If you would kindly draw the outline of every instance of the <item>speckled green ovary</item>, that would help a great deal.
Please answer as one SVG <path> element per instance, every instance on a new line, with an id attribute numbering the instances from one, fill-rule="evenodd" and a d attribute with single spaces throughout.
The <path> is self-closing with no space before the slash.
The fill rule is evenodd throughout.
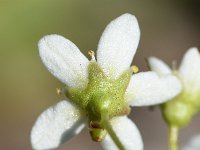
<path id="1" fill-rule="evenodd" d="M 105 137 L 107 133 L 107 132 L 104 128 L 104 123 L 105 119 L 108 121 L 113 117 L 117 116 L 126 115 L 130 112 L 130 109 L 126 102 L 124 98 L 125 92 L 130 80 L 132 74 L 130 69 L 128 69 L 123 73 L 116 80 L 112 80 L 107 77 L 104 73 L 100 66 L 94 61 L 92 61 L 89 65 L 88 69 L 89 75 L 88 80 L 89 78 L 89 81 L 87 87 L 83 90 L 76 89 L 72 88 L 68 89 L 65 94 L 68 97 L 75 103 L 84 110 L 86 114 L 88 117 L 90 132 L 91 137 L 95 141 L 102 141 Z"/>
<path id="2" fill-rule="evenodd" d="M 183 91 L 176 97 L 170 101 L 162 105 L 161 106 L 162 111 L 164 118 L 166 121 L 170 126 L 183 127 L 189 124 L 194 115 L 199 112 L 200 108 L 200 92 L 195 94 L 191 94 L 194 92 L 190 91 L 186 91 L 184 88 Z M 191 89 L 192 91 L 192 88 Z"/>
<path id="3" fill-rule="evenodd" d="M 79 106 L 84 110 L 86 110 L 86 113 L 91 121 L 100 121 L 102 116 L 101 117 L 102 113 L 106 114 L 108 118 L 125 114 L 128 114 L 130 109 L 126 102 L 124 98 L 124 95 L 132 74 L 130 69 L 126 70 L 120 77 L 115 80 L 112 80 L 107 77 L 103 72 L 103 71 L 98 64 L 94 61 L 89 64 L 88 70 L 89 72 L 89 81 L 87 86 L 86 89 L 82 90 L 83 91 L 76 89 L 69 89 L 66 93 L 67 97 L 68 97 Z"/>

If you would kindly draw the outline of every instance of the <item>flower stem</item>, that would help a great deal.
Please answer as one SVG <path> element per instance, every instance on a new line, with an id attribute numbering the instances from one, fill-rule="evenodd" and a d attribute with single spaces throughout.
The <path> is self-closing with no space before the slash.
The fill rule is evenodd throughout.
<path id="1" fill-rule="evenodd" d="M 169 129 L 169 150 L 178 150 L 178 129 L 179 131 L 178 127 L 172 126 L 170 126 Z"/>
<path id="2" fill-rule="evenodd" d="M 113 129 L 111 125 L 110 124 L 109 120 L 108 119 L 104 119 L 102 123 L 103 127 L 105 128 L 112 139 L 114 143 L 115 143 L 119 150 L 125 150 L 125 147 L 124 146 L 119 139 Z"/>

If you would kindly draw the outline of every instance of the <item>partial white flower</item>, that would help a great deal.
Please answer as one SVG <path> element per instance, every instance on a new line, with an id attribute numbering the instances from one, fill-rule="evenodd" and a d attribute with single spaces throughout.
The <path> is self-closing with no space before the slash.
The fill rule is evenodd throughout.
<path id="1" fill-rule="evenodd" d="M 181 149 L 182 150 L 200 150 L 200 135 L 195 135 L 192 137 L 191 138 Z"/>
<path id="2" fill-rule="evenodd" d="M 97 56 L 97 62 L 109 80 L 114 81 L 126 71 L 130 69 L 130 66 L 138 45 L 140 36 L 140 32 L 137 20 L 132 14 L 124 14 L 113 21 L 107 26 L 102 36 L 98 45 Z M 51 73 L 62 82 L 66 84 L 68 88 L 73 88 L 83 90 L 88 87 L 89 77 L 88 66 L 96 60 L 92 59 L 90 62 L 72 42 L 59 35 L 47 35 L 40 40 L 39 45 L 39 50 L 40 56 L 44 64 Z M 84 125 L 89 126 L 85 119 L 87 116 L 84 115 L 85 111 L 73 104 L 73 100 L 69 101 L 62 101 L 55 106 L 49 108 L 40 115 L 32 129 L 31 138 L 32 147 L 37 150 L 52 149 L 56 148 L 66 140 L 68 140 L 80 132 Z M 135 106 L 147 106 L 162 103 L 177 95 L 181 91 L 181 86 L 178 80 L 173 75 L 168 75 L 161 77 L 151 71 L 149 72 L 142 72 L 132 76 L 126 90 L 123 95 L 126 105 Z M 124 115 L 123 116 L 111 118 L 110 122 L 114 131 L 124 146 L 126 150 L 143 150 L 143 143 L 139 131 L 134 123 Z M 107 134 L 105 138 L 102 142 L 104 149 L 114 150 L 118 149 Z"/>
<path id="3" fill-rule="evenodd" d="M 161 60 L 157 58 L 153 57 L 149 58 L 149 63 L 150 67 L 152 70 L 157 72 L 160 76 L 173 75 L 179 79 L 182 84 L 183 88 L 181 92 L 178 96 L 174 98 L 170 101 L 164 104 L 161 108 L 164 118 L 168 125 L 170 129 L 176 128 L 176 130 L 189 124 L 194 116 L 195 115 L 200 111 L 200 58 L 200 54 L 197 48 L 193 47 L 195 48 L 190 48 L 185 54 L 179 68 L 173 68 L 173 70 L 172 70 Z M 194 141 L 196 140 L 191 140 L 191 142 L 188 146 L 184 147 L 189 150 L 196 150 L 195 146 L 199 145 Z M 172 140 L 176 141 L 178 140 L 173 137 L 178 137 L 177 132 L 173 133 L 173 130 L 170 130 L 171 132 L 169 141 L 173 141 Z M 175 143 L 171 142 L 171 146 Z M 173 136 L 174 133 L 177 136 Z"/>
<path id="4" fill-rule="evenodd" d="M 167 64 L 166 64 L 161 60 L 155 57 L 150 57 L 149 60 L 149 64 L 152 70 L 158 73 L 160 76 L 173 74 L 179 79 L 183 86 L 184 92 L 188 93 L 190 96 L 189 101 L 195 105 L 196 107 L 200 107 L 200 102 L 197 97 L 200 97 L 199 90 L 200 92 L 200 54 L 197 48 L 195 47 L 191 48 L 185 53 L 185 54 L 182 61 L 180 66 L 179 69 L 175 70 L 171 70 Z"/>

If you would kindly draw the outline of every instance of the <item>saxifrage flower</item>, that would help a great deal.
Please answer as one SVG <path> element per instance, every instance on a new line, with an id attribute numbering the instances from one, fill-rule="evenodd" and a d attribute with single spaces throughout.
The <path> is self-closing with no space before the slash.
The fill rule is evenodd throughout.
<path id="1" fill-rule="evenodd" d="M 169 75 L 173 75 L 179 79 L 183 86 L 182 90 L 179 95 L 175 97 L 171 100 L 163 104 L 162 103 L 161 110 L 164 118 L 169 128 L 169 136 L 170 150 L 177 150 L 178 148 L 178 132 L 180 128 L 184 127 L 190 123 L 192 119 L 200 110 L 200 54 L 197 48 L 193 47 L 188 50 L 185 54 L 179 68 L 173 67 L 173 69 L 170 69 L 163 61 L 159 59 L 154 57 L 150 57 L 149 59 L 149 63 L 150 67 L 153 71 L 155 71 L 161 76 Z"/>
<path id="2" fill-rule="evenodd" d="M 152 70 L 157 72 L 160 76 L 167 75 L 173 75 L 179 79 L 182 84 L 183 87 L 181 93 L 176 97 L 164 104 L 162 108 L 165 119 L 168 123 L 168 124 L 179 127 L 182 127 L 188 124 L 196 113 L 199 112 L 200 108 L 200 54 L 197 48 L 193 47 L 188 50 L 185 54 L 179 68 L 170 69 L 163 61 L 155 57 L 150 57 L 149 60 L 149 64 Z"/>
<path id="3" fill-rule="evenodd" d="M 93 140 L 101 142 L 104 149 L 113 150 L 118 149 L 111 138 L 112 136 L 108 130 L 113 130 L 113 132 L 122 144 L 126 150 L 143 150 L 143 144 L 141 136 L 136 126 L 127 116 L 130 111 L 130 106 L 147 106 L 162 103 L 172 98 L 180 92 L 181 86 L 178 80 L 173 75 L 168 75 L 160 77 L 152 71 L 133 74 L 133 70 L 130 66 L 138 45 L 140 36 L 140 32 L 137 20 L 132 14 L 124 14 L 111 22 L 106 28 L 100 39 L 97 50 L 97 61 L 92 51 L 91 54 L 92 58 L 90 62 L 71 41 L 59 35 L 48 35 L 42 38 L 39 43 L 39 50 L 40 56 L 44 64 L 53 75 L 66 85 L 63 91 L 66 96 L 66 99 L 51 107 L 44 111 L 38 118 L 31 131 L 31 139 L 32 147 L 39 150 L 56 148 L 61 144 L 76 135 L 86 126 L 88 127 Z M 108 126 L 106 126 L 105 120 L 108 120 Z"/>

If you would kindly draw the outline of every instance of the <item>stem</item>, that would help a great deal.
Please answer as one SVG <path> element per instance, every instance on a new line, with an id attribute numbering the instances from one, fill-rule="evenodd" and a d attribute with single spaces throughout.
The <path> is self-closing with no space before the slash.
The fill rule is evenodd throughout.
<path id="1" fill-rule="evenodd" d="M 104 119 L 102 123 L 103 126 L 107 131 L 114 142 L 118 148 L 120 150 L 125 150 L 125 147 L 124 146 L 119 139 L 113 129 L 108 120 L 109 119 Z"/>
<path id="2" fill-rule="evenodd" d="M 178 127 L 172 126 L 170 126 L 169 129 L 169 150 L 178 150 Z"/>

